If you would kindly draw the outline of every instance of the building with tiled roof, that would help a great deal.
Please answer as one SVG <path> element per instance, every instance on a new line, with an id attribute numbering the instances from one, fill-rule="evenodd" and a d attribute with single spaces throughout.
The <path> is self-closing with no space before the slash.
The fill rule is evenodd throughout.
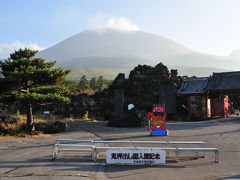
<path id="1" fill-rule="evenodd" d="M 198 118 L 204 118 L 216 116 L 224 116 L 224 117 L 228 116 L 228 95 L 235 94 L 240 94 L 240 71 L 232 71 L 234 72 L 213 73 L 213 75 L 209 77 L 197 78 L 188 78 L 183 81 L 179 90 L 178 91 L 178 96 L 185 96 L 188 98 L 187 102 L 188 102 L 187 106 L 191 115 L 198 116 Z"/>

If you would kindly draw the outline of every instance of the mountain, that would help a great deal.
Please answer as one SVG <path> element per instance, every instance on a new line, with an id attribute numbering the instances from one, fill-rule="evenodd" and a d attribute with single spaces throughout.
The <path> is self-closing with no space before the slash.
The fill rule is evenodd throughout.
<path id="1" fill-rule="evenodd" d="M 208 67 L 192 67 L 188 66 L 174 65 L 168 65 L 168 68 L 172 69 L 176 69 L 178 70 L 178 74 L 183 75 L 194 76 L 201 77 L 208 76 L 212 75 L 213 72 L 217 73 L 218 72 L 223 72 L 232 71 L 228 69 L 223 69 Z"/>
<path id="2" fill-rule="evenodd" d="M 74 70 L 74 72 L 89 72 L 93 71 L 101 73 L 102 72 L 106 73 L 111 72 L 114 74 L 120 72 L 127 72 L 135 66 L 139 64 L 155 65 L 161 62 L 167 65 L 172 65 L 172 67 L 181 66 L 183 70 L 182 75 L 189 75 L 189 71 L 193 68 L 196 73 L 203 75 L 208 75 L 212 73 L 207 71 L 211 71 L 218 70 L 216 71 L 235 70 L 238 65 L 238 61 L 231 57 L 217 56 L 196 52 L 177 43 L 171 40 L 158 35 L 139 31 L 123 31 L 112 29 L 99 29 L 97 30 L 90 30 L 84 31 L 69 38 L 47 49 L 40 51 L 36 56 L 45 58 L 49 60 L 57 60 L 57 66 L 65 68 L 70 68 Z"/>
<path id="3" fill-rule="evenodd" d="M 236 50 L 234 50 L 230 55 L 229 53 L 228 58 L 235 59 L 236 60 L 240 60 L 240 49 Z"/>

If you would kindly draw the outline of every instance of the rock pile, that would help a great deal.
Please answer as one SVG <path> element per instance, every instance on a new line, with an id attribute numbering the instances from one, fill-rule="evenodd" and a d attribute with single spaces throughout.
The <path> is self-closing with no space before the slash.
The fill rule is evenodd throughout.
<path id="1" fill-rule="evenodd" d="M 109 89 L 109 97 L 113 97 L 114 90 L 119 89 L 124 89 L 124 95 L 125 93 L 124 102 L 125 112 L 122 114 L 111 113 L 108 120 L 110 126 L 141 126 L 145 120 L 144 116 L 139 117 L 139 113 L 146 112 L 151 109 L 153 104 L 159 104 L 160 98 L 160 91 L 164 94 L 171 94 L 171 96 L 176 96 L 176 91 L 181 82 L 181 78 L 177 74 L 177 70 L 172 70 L 169 72 L 168 67 L 159 62 L 155 67 L 144 65 L 139 65 L 132 70 L 129 75 L 128 79 L 125 78 L 124 74 L 120 73 L 115 79 Z M 134 104 L 135 107 L 134 110 L 130 111 L 127 110 L 127 104 Z M 167 98 L 171 101 L 171 98 Z M 173 99 L 177 97 L 172 98 Z"/>

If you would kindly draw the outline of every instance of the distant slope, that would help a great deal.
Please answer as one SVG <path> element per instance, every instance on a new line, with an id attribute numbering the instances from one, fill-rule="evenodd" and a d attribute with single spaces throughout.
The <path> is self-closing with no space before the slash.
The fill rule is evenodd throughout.
<path id="1" fill-rule="evenodd" d="M 233 59 L 240 61 L 240 50 L 238 49 L 239 50 L 234 50 L 234 51 L 226 57 Z"/>
<path id="2" fill-rule="evenodd" d="M 67 77 L 67 79 L 80 80 L 81 75 L 85 75 L 89 78 L 93 77 L 97 77 L 101 75 L 108 79 L 112 80 L 113 79 L 117 76 L 118 73 L 125 73 L 126 77 L 127 77 L 132 69 L 113 69 L 95 68 L 80 68 L 76 69 L 72 69 L 70 74 Z M 208 76 L 212 75 L 213 72 L 223 72 L 232 71 L 228 69 L 224 69 L 201 67 L 192 67 L 184 66 L 168 65 L 169 71 L 172 69 L 176 69 L 178 70 L 178 74 L 182 76 L 188 75 L 189 76 L 194 76 L 201 77 Z"/>
<path id="3" fill-rule="evenodd" d="M 115 70 L 113 69 L 95 68 L 79 68 L 77 69 L 72 69 L 70 73 L 66 78 L 68 79 L 75 80 L 80 80 L 80 77 L 84 75 L 86 75 L 87 78 L 97 77 L 102 76 L 106 79 L 112 80 L 116 77 L 119 72 L 127 73 L 129 73 L 124 70 L 121 71 L 120 69 Z"/>
<path id="4" fill-rule="evenodd" d="M 194 51 L 166 38 L 156 35 L 139 31 L 134 31 L 128 32 L 110 29 L 100 29 L 98 30 L 91 30 L 82 32 L 63 41 L 45 50 L 38 52 L 37 56 L 45 58 L 48 60 L 57 60 L 57 66 L 73 69 L 74 73 L 74 77 L 77 77 L 77 72 L 88 72 L 88 74 L 100 73 L 109 74 L 110 77 L 117 72 L 128 72 L 135 66 L 139 64 L 155 65 L 161 62 L 167 65 L 186 66 L 186 68 L 182 68 L 179 72 L 190 75 L 195 71 L 195 75 L 199 74 L 204 75 L 204 74 L 208 75 L 210 71 L 216 70 L 216 72 L 226 69 L 231 70 L 239 70 L 240 59 L 238 59 L 232 56 L 217 56 L 200 53 Z"/>
<path id="5" fill-rule="evenodd" d="M 207 68 L 212 67 L 210 68 L 224 69 L 239 70 L 240 66 L 239 67 L 240 61 L 234 60 L 233 58 L 229 58 L 224 56 L 219 56 L 211 55 L 200 53 L 193 53 L 191 54 L 182 55 L 176 56 L 168 57 L 166 61 L 163 61 L 167 64 L 171 64 L 184 66 L 201 67 L 205 67 Z"/>
<path id="6" fill-rule="evenodd" d="M 188 75 L 189 76 L 194 76 L 201 77 L 208 76 L 212 75 L 213 72 L 227 72 L 232 70 L 226 69 L 222 69 L 207 67 L 192 67 L 186 66 L 172 65 L 168 65 L 168 68 L 171 69 L 176 69 L 178 70 L 178 74 L 182 76 Z"/>
<path id="7" fill-rule="evenodd" d="M 101 29 L 99 30 L 94 30 L 84 31 L 63 41 L 59 43 L 54 46 L 39 52 L 37 56 L 42 57 L 49 59 L 55 59 L 59 62 L 64 62 L 81 57 L 138 57 L 143 59 L 152 60 L 156 58 L 166 57 L 171 56 L 192 53 L 193 51 L 180 45 L 173 41 L 157 35 L 152 34 L 139 31 L 120 31 L 112 29 Z"/>
<path id="8" fill-rule="evenodd" d="M 147 62 L 143 59 L 138 58 L 134 57 L 80 57 L 78 58 L 72 59 L 66 62 L 64 62 L 58 63 L 58 66 L 65 68 L 71 68 L 75 69 L 80 68 L 96 68 L 115 69 L 128 69 L 132 68 L 138 64 L 143 64 Z"/>

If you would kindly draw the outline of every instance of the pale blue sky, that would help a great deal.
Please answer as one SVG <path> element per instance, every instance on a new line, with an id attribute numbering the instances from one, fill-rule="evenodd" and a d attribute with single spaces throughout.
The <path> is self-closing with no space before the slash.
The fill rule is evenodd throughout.
<path id="1" fill-rule="evenodd" d="M 4 57 L 11 50 L 15 48 L 25 46 L 37 48 L 47 48 L 71 36 L 84 30 L 97 28 L 108 27 L 128 28 L 158 34 L 173 40 L 187 47 L 197 51 L 213 54 L 222 55 L 227 55 L 233 50 L 240 49 L 240 0 L 0 0 L 0 58 Z"/>

